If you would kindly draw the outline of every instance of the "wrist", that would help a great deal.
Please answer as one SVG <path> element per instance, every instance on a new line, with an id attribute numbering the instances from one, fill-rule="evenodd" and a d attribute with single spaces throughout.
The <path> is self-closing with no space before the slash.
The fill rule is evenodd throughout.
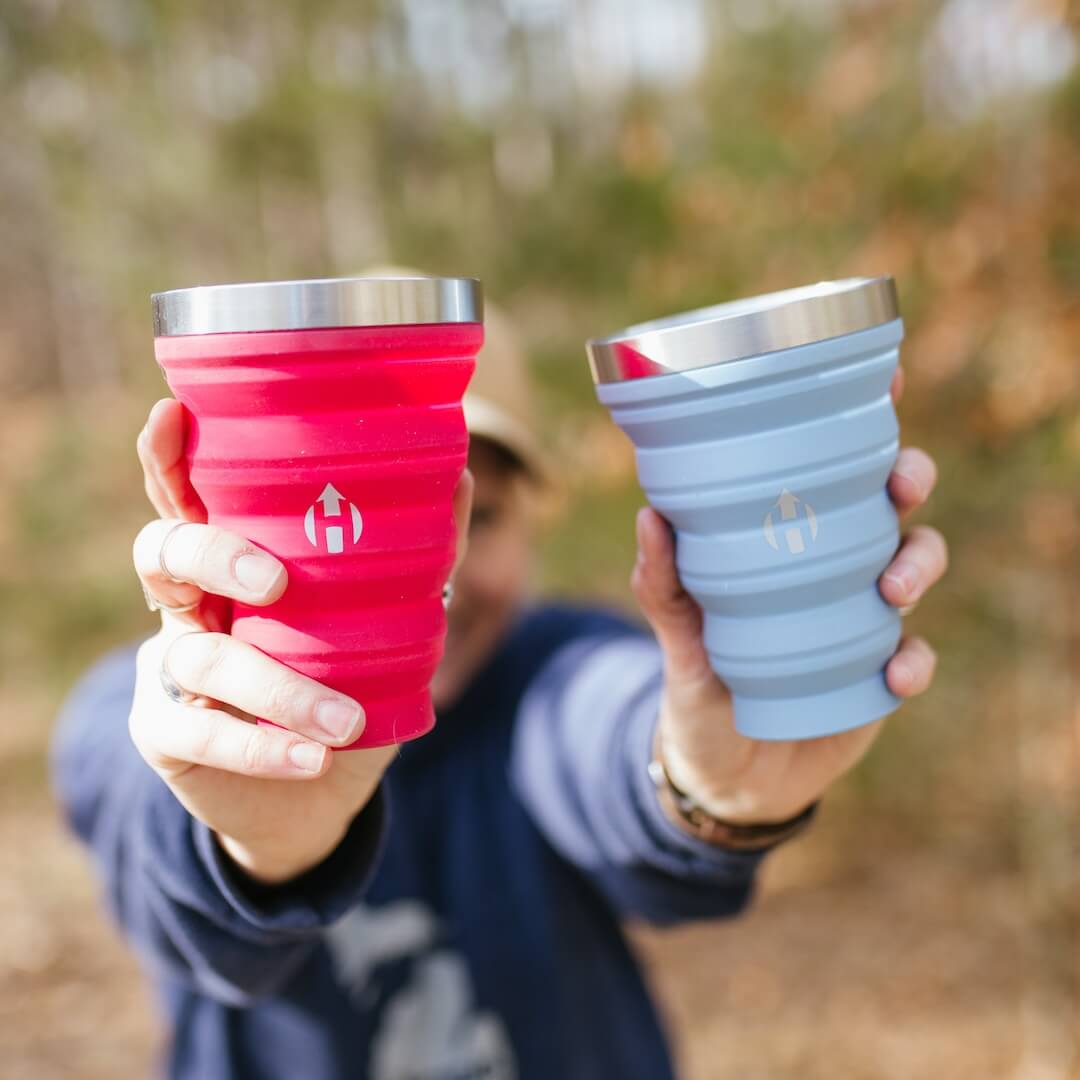
<path id="1" fill-rule="evenodd" d="M 347 830 L 347 825 L 337 833 L 324 837 L 320 842 L 305 844 L 303 850 L 291 852 L 278 841 L 267 844 L 253 844 L 216 832 L 212 833 L 218 846 L 236 868 L 255 883 L 265 886 L 276 886 L 285 884 L 311 870 L 326 860 L 341 843 Z"/>
<path id="2" fill-rule="evenodd" d="M 790 814 L 771 816 L 763 813 L 742 818 L 728 817 L 716 809 L 717 799 L 708 806 L 673 778 L 658 724 L 652 740 L 652 755 L 648 767 L 649 776 L 656 790 L 658 802 L 669 820 L 694 837 L 715 845 L 741 851 L 765 851 L 800 833 L 812 818 L 817 806 L 816 801 Z M 740 801 L 752 807 L 756 801 L 746 798 Z"/>
<path id="3" fill-rule="evenodd" d="M 714 761 L 707 770 L 695 763 L 695 757 L 684 752 L 663 711 L 653 736 L 652 758 L 662 762 L 665 773 L 675 787 L 689 797 L 711 816 L 735 824 L 769 824 L 787 819 L 798 807 L 781 809 L 765 804 L 759 795 L 739 782 L 742 765 L 730 747 L 724 761 Z"/>

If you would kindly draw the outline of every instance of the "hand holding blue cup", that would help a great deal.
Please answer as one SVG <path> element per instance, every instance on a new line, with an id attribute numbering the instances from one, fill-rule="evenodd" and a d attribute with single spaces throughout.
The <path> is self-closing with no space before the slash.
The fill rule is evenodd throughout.
<path id="1" fill-rule="evenodd" d="M 889 392 L 904 332 L 891 277 L 841 280 L 740 300 L 643 324 L 589 342 L 588 351 L 599 398 L 635 445 L 639 479 L 652 506 L 673 525 L 677 540 L 677 567 L 683 585 L 703 609 L 705 642 L 712 668 L 732 691 L 736 728 L 745 736 L 773 740 L 809 739 L 859 727 L 895 711 L 901 700 L 885 685 L 884 668 L 900 640 L 900 614 L 878 593 L 877 580 L 899 547 L 899 525 L 885 485 L 898 453 L 898 424 Z"/>

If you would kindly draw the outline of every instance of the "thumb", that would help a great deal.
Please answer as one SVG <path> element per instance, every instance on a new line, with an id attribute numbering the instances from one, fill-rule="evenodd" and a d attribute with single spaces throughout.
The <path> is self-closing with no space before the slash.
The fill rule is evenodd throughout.
<path id="1" fill-rule="evenodd" d="M 667 674 L 680 680 L 695 680 L 712 676 L 702 634 L 703 624 L 701 609 L 679 581 L 676 565 L 674 536 L 671 527 L 663 517 L 650 507 L 644 507 L 638 512 L 636 523 L 638 554 L 631 578 L 631 586 L 643 613 L 650 624 L 665 655 Z"/>

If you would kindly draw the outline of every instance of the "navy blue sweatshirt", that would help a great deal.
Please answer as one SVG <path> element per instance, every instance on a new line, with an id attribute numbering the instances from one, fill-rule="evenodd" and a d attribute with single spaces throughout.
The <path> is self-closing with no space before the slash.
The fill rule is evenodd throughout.
<path id="1" fill-rule="evenodd" d="M 260 887 L 236 870 L 207 827 L 192 818 L 136 752 L 126 732 L 134 681 L 134 648 L 110 654 L 82 678 L 64 707 L 53 750 L 53 782 L 74 830 L 89 845 L 111 910 L 158 990 L 170 1028 L 162 1071 L 182 1080 L 338 1080 L 662 1080 L 673 1075 L 662 1028 L 619 924 L 627 916 L 662 924 L 736 914 L 748 901 L 759 855 L 725 852 L 682 833 L 662 813 L 646 771 L 657 713 L 662 661 L 654 640 L 614 614 L 551 605 L 523 612 L 496 653 L 454 706 L 441 712 L 434 733 L 406 746 L 336 851 L 317 868 L 284 886 Z"/>

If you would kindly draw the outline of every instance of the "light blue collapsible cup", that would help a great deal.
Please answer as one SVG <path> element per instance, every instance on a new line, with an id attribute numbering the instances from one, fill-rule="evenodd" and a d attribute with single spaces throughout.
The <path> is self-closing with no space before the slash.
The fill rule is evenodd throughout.
<path id="1" fill-rule="evenodd" d="M 901 703 L 887 687 L 882 670 L 900 642 L 900 615 L 878 592 L 877 580 L 899 547 L 898 520 L 885 486 L 898 451 L 898 424 L 889 391 L 903 334 L 893 280 L 887 277 L 829 282 L 728 303 L 647 323 L 587 343 L 598 396 L 635 445 L 639 479 L 650 503 L 675 527 L 678 571 L 685 587 L 703 609 L 705 642 L 713 668 L 732 691 L 736 727 L 743 735 L 766 740 L 808 739 L 848 730 L 881 718 Z"/>

